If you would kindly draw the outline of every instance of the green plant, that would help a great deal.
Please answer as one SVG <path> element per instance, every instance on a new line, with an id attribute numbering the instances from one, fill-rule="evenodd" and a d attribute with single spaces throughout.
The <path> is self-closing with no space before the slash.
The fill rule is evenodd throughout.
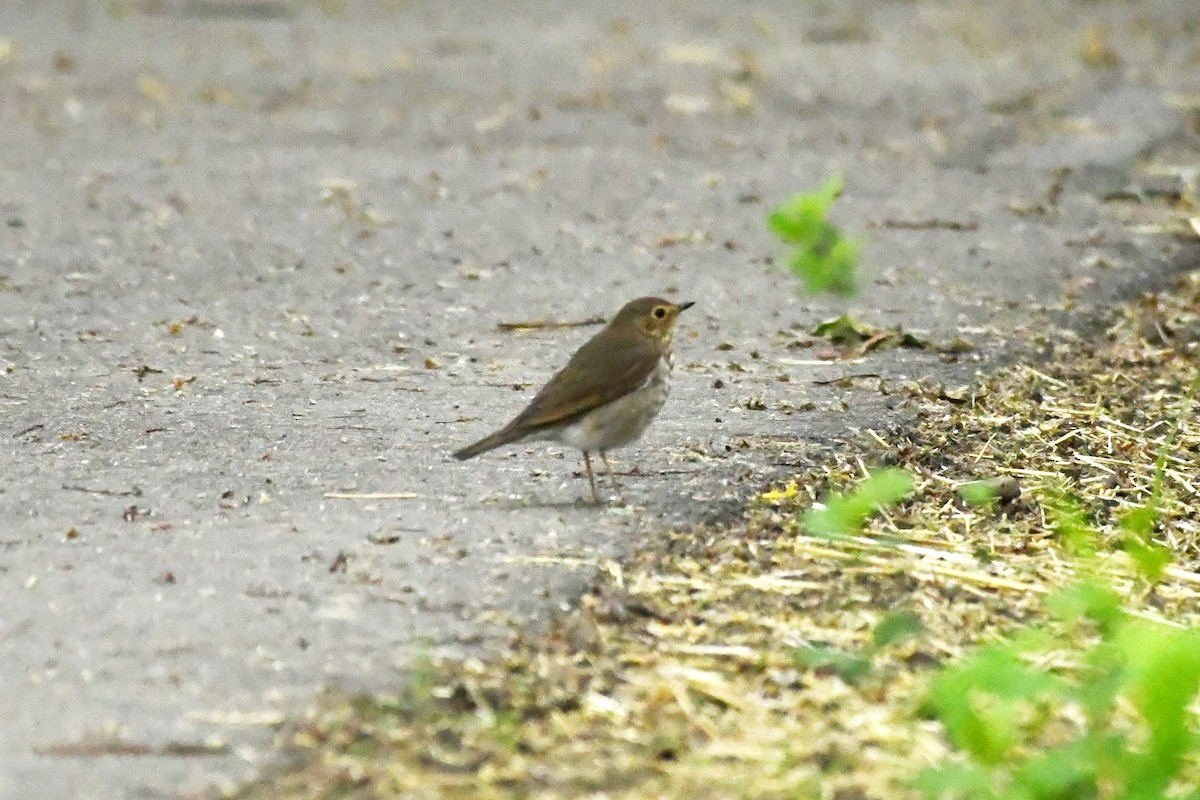
<path id="1" fill-rule="evenodd" d="M 867 520 L 874 514 L 897 503 L 912 492 L 912 480 L 905 471 L 895 468 L 886 468 L 873 471 L 849 492 L 826 494 L 820 503 L 804 512 L 801 518 L 802 527 L 810 534 L 829 537 L 842 537 L 860 535 Z M 849 653 L 820 644 L 803 645 L 794 651 L 795 662 L 804 668 L 830 670 L 852 684 L 869 674 L 873 657 L 880 651 L 894 643 L 919 634 L 923 628 L 919 617 L 911 611 L 900 610 L 885 615 L 874 628 L 871 642 L 859 653 Z M 795 483 L 788 488 L 794 493 Z"/>
<path id="2" fill-rule="evenodd" d="M 1200 687 L 1200 631 L 1174 629 L 1124 614 L 1115 591 L 1086 580 L 1051 596 L 1046 602 L 1053 619 L 1048 626 L 1028 629 L 1009 642 L 986 647 L 939 673 L 932 683 L 928 706 L 967 761 L 940 765 L 924 772 L 916 782 L 927 798 L 967 798 L 987 800 L 1074 800 L 1078 798 L 1164 798 L 1186 762 L 1198 755 L 1198 742 L 1189 708 Z M 1069 662 L 1053 672 L 1039 665 L 1053 661 Z M 1174 797 L 1200 798 L 1200 789 Z"/>
<path id="3" fill-rule="evenodd" d="M 1084 577 L 1045 599 L 1049 622 L 1027 628 L 1005 642 L 987 647 L 941 671 L 932 682 L 926 708 L 943 723 L 950 741 L 966 758 L 923 771 L 916 784 L 929 799 L 966 798 L 985 800 L 1073 800 L 1083 798 L 1200 800 L 1196 777 L 1200 764 L 1200 734 L 1192 707 L 1200 691 L 1200 629 L 1181 629 L 1131 616 L 1122 609 L 1122 598 L 1107 582 L 1102 540 L 1082 502 L 1063 488 L 1043 498 L 1048 525 Z M 1165 461 L 1200 388 L 1198 375 L 1187 390 L 1173 433 L 1159 445 L 1152 487 L 1145 501 L 1118 517 L 1119 545 L 1129 556 L 1138 577 L 1152 584 L 1161 580 L 1172 553 L 1152 539 L 1163 507 Z M 969 501 L 990 502 L 984 491 L 974 491 Z"/>
<path id="4" fill-rule="evenodd" d="M 832 292 L 844 296 L 854 295 L 856 288 L 855 274 L 858 256 L 858 244 L 844 236 L 840 230 L 827 219 L 828 210 L 843 188 L 842 178 L 835 176 L 813 191 L 799 193 L 774 208 L 768 217 L 768 226 L 779 239 L 793 248 L 788 258 L 788 264 L 792 272 L 801 279 L 803 287 L 810 293 Z"/>
<path id="5" fill-rule="evenodd" d="M 924 629 L 919 617 L 913 611 L 901 610 L 888 613 L 874 626 L 871 642 L 859 653 L 849 653 L 818 644 L 807 644 L 795 649 L 794 655 L 797 665 L 814 670 L 828 669 L 849 683 L 855 683 L 870 674 L 873 657 L 888 646 L 921 634 Z"/>
<path id="6" fill-rule="evenodd" d="M 1073 800 L 1077 798 L 1165 798 L 1189 759 L 1200 757 L 1200 743 L 1189 707 L 1200 691 L 1200 631 L 1179 629 L 1130 616 L 1121 609 L 1121 596 L 1105 583 L 1098 558 L 1099 537 L 1078 500 L 1065 492 L 1055 492 L 1046 499 L 1047 521 L 1067 552 L 1075 557 L 1086 578 L 1047 597 L 1048 624 L 1026 628 L 1007 642 L 987 647 L 940 672 L 932 683 L 927 709 L 941 720 L 952 743 L 967 757 L 966 762 L 941 765 L 922 773 L 917 784 L 928 798 L 967 798 L 987 800 Z M 1141 576 L 1155 581 L 1170 560 L 1166 550 L 1149 539 L 1157 520 L 1159 481 L 1147 503 L 1122 516 L 1123 543 Z M 1193 792 L 1175 797 L 1200 798 L 1200 789 Z M 1053 671 L 1042 665 L 1060 663 Z"/>
<path id="7" fill-rule="evenodd" d="M 869 517 L 881 510 L 897 503 L 912 492 L 912 480 L 905 471 L 895 468 L 886 468 L 873 471 L 854 489 L 846 493 L 834 493 L 823 497 L 820 506 L 810 509 L 802 515 L 801 524 L 806 531 L 814 535 L 833 536 L 849 536 L 859 534 L 864 524 Z"/>

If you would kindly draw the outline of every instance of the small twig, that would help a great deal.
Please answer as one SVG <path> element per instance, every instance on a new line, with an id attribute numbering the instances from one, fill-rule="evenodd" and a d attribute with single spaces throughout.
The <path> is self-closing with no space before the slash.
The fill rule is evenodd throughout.
<path id="1" fill-rule="evenodd" d="M 583 320 L 575 321 L 534 320 L 511 322 L 499 322 L 496 327 L 503 332 L 510 332 L 526 330 L 551 329 L 559 329 L 599 325 L 604 324 L 607 320 L 602 317 L 592 317 Z"/>
<path id="2" fill-rule="evenodd" d="M 116 738 L 94 741 L 60 742 L 34 746 L 34 752 L 40 755 L 75 758 L 79 757 L 130 756 L 185 757 L 190 756 L 210 756 L 227 754 L 230 750 L 229 746 L 223 743 L 187 742 L 170 742 L 157 746 Z"/>
<path id="3" fill-rule="evenodd" d="M 599 567 L 600 563 L 596 559 L 565 556 L 507 556 L 500 559 L 504 563 L 517 563 L 531 565 L 547 565 L 577 567 Z"/>
<path id="4" fill-rule="evenodd" d="M 331 499 L 364 500 L 405 500 L 418 498 L 419 494 L 408 492 L 382 493 L 359 493 L 337 492 L 328 492 L 323 495 L 324 498 Z"/>
<path id="5" fill-rule="evenodd" d="M 997 434 L 993 433 L 987 440 L 973 459 L 972 463 L 978 464 L 985 454 L 995 439 Z"/>
<path id="6" fill-rule="evenodd" d="M 112 489 L 92 488 L 80 485 L 63 484 L 62 487 L 65 490 L 108 496 L 121 497 L 140 497 L 142 494 L 140 487 L 135 486 L 128 490 L 118 490 Z"/>
<path id="7" fill-rule="evenodd" d="M 914 220 L 886 219 L 879 223 L 873 225 L 869 224 L 868 227 L 880 227 L 889 229 L 920 230 L 937 229 L 955 231 L 976 231 L 980 224 L 976 221 L 965 221 L 947 220 L 936 218 L 930 219 Z"/>
<path id="8" fill-rule="evenodd" d="M 876 432 L 872 429 L 867 429 L 866 434 L 880 445 L 881 447 L 886 448 L 888 447 L 888 443 Z"/>
<path id="9" fill-rule="evenodd" d="M 827 367 L 837 365 L 839 366 L 863 363 L 867 360 L 861 356 L 856 358 L 822 359 L 804 359 L 782 358 L 774 359 L 773 363 L 780 366 L 808 366 Z"/>
<path id="10" fill-rule="evenodd" d="M 878 378 L 882 377 L 880 373 L 857 373 L 844 375 L 836 378 L 809 381 L 814 385 L 827 385 L 839 383 L 845 381 L 850 381 L 858 379 L 873 378 Z"/>

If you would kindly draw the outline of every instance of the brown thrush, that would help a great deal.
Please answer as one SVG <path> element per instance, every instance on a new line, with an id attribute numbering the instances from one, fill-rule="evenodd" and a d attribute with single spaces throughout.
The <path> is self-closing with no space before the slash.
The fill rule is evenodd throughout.
<path id="1" fill-rule="evenodd" d="M 608 467 L 606 452 L 635 441 L 658 414 L 668 396 L 671 367 L 671 337 L 677 314 L 693 305 L 692 301 L 678 304 L 656 297 L 644 297 L 628 302 L 602 330 L 578 349 L 564 368 L 552 377 L 520 414 L 498 431 L 453 454 L 462 461 L 502 445 L 524 441 L 554 441 L 581 450 L 594 501 L 600 503 L 589 455 L 595 451 Z"/>

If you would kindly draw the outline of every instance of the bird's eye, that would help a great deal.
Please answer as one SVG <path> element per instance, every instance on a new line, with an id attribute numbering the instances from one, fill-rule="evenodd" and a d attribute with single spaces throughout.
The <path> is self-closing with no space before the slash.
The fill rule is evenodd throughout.
<path id="1" fill-rule="evenodd" d="M 659 306 L 654 309 L 653 314 L 656 318 L 661 319 L 666 316 L 666 311 L 665 307 Z"/>

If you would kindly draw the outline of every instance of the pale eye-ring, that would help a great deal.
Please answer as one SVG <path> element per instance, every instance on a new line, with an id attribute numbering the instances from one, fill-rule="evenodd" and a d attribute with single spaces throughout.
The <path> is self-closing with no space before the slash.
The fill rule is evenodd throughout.
<path id="1" fill-rule="evenodd" d="M 653 314 L 657 319 L 663 319 L 666 315 L 666 310 L 664 306 L 659 306 L 654 309 Z"/>

